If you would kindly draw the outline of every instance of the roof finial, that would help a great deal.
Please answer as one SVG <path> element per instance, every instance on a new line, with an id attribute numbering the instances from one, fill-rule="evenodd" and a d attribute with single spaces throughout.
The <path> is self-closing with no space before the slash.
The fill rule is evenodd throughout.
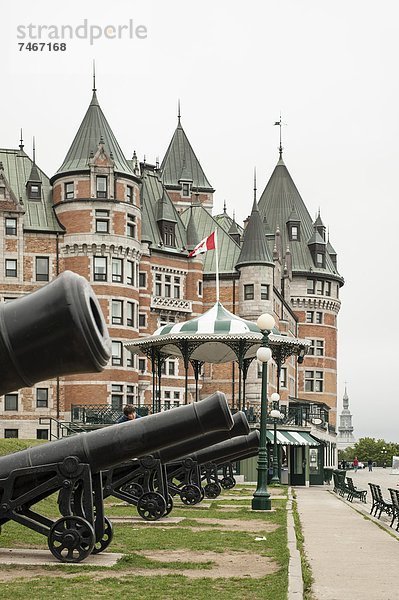
<path id="1" fill-rule="evenodd" d="M 180 125 L 181 113 L 181 111 L 180 98 L 178 100 L 178 125 Z"/>
<path id="2" fill-rule="evenodd" d="M 95 61 L 93 58 L 93 87 L 92 91 L 95 92 L 96 92 L 96 82 L 95 65 Z"/>
<path id="3" fill-rule="evenodd" d="M 22 127 L 20 130 L 20 143 L 19 147 L 22 152 L 24 148 L 23 140 L 23 136 Z"/>
<path id="4" fill-rule="evenodd" d="M 223 210 L 224 214 L 227 214 L 227 211 L 226 200 L 224 200 L 224 205 Z"/>
<path id="5" fill-rule="evenodd" d="M 235 222 L 235 210 L 233 210 L 233 222 Z"/>
<path id="6" fill-rule="evenodd" d="M 256 173 L 256 167 L 254 167 L 254 195 L 253 210 L 257 210 L 258 209 L 257 204 L 257 192 Z"/>
<path id="7" fill-rule="evenodd" d="M 35 162 L 35 138 L 33 135 L 33 162 L 35 165 L 36 160 Z"/>
<path id="8" fill-rule="evenodd" d="M 282 122 L 281 111 L 280 112 L 280 120 L 274 123 L 275 126 L 279 126 L 280 130 L 279 135 L 279 155 L 280 161 L 282 158 L 283 149 L 282 142 L 282 126 L 286 124 L 283 124 Z"/>

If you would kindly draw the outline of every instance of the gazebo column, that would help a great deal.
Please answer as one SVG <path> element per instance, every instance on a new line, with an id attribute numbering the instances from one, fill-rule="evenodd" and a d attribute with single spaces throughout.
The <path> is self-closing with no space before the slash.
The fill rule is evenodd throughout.
<path id="1" fill-rule="evenodd" d="M 195 401 L 197 402 L 199 399 L 199 391 L 198 386 L 199 376 L 201 369 L 205 362 L 196 360 L 190 360 L 190 362 L 193 368 L 195 379 Z"/>
<path id="2" fill-rule="evenodd" d="M 248 371 L 250 365 L 253 359 L 254 358 L 247 358 L 242 361 L 243 365 L 242 367 L 243 381 L 243 393 L 242 406 L 242 410 L 245 411 L 246 407 L 246 383 Z"/>

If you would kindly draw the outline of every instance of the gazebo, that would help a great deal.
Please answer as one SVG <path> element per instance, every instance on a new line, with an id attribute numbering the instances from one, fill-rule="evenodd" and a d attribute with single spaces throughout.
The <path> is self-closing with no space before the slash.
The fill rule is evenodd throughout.
<path id="1" fill-rule="evenodd" d="M 126 348 L 134 354 L 144 354 L 150 359 L 152 370 L 152 402 L 153 412 L 158 412 L 160 407 L 162 372 L 162 366 L 166 358 L 173 356 L 182 358 L 185 370 L 185 403 L 188 403 L 188 368 L 192 364 L 195 380 L 195 400 L 198 401 L 199 390 L 198 385 L 200 371 L 204 363 L 217 364 L 236 361 L 239 367 L 238 408 L 245 409 L 245 385 L 249 366 L 256 356 L 256 352 L 260 346 L 263 335 L 256 324 L 231 313 L 219 301 L 207 311 L 200 316 L 184 322 L 165 325 L 159 328 L 151 335 L 126 344 Z M 307 340 L 281 335 L 275 327 L 269 337 L 269 342 L 273 357 L 277 365 L 278 380 L 279 381 L 281 366 L 288 356 L 298 355 L 298 362 L 302 362 L 311 342 Z"/>

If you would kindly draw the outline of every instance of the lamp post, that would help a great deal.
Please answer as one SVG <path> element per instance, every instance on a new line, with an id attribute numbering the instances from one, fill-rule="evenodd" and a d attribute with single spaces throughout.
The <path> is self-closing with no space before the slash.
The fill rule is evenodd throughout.
<path id="1" fill-rule="evenodd" d="M 382 456 L 383 468 L 386 468 L 386 463 L 387 451 L 384 445 L 381 451 Z"/>
<path id="2" fill-rule="evenodd" d="M 279 473 L 278 458 L 277 433 L 277 420 L 281 419 L 281 414 L 279 410 L 279 405 L 280 395 L 274 391 L 270 398 L 273 408 L 270 413 L 271 418 L 273 418 L 274 422 L 274 430 L 273 453 L 273 475 L 270 483 L 280 483 Z"/>
<path id="3" fill-rule="evenodd" d="M 261 412 L 260 419 L 260 440 L 257 469 L 258 471 L 257 484 L 257 488 L 253 496 L 252 505 L 252 510 L 271 510 L 271 505 L 270 494 L 267 488 L 268 462 L 266 426 L 267 416 L 267 406 L 268 402 L 267 393 L 267 374 L 268 362 L 272 357 L 272 353 L 269 344 L 268 335 L 273 328 L 275 323 L 273 316 L 265 313 L 258 318 L 257 324 L 263 335 L 262 343 L 257 352 L 257 358 L 262 364 Z"/>

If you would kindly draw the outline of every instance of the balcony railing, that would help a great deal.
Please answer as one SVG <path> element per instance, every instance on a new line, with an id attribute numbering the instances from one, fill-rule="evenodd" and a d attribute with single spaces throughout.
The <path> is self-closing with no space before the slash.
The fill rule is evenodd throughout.
<path id="1" fill-rule="evenodd" d="M 171 298 L 159 296 L 151 296 L 151 309 L 161 309 L 174 311 L 179 312 L 183 312 L 192 313 L 192 302 L 188 300 L 183 299 Z"/>

